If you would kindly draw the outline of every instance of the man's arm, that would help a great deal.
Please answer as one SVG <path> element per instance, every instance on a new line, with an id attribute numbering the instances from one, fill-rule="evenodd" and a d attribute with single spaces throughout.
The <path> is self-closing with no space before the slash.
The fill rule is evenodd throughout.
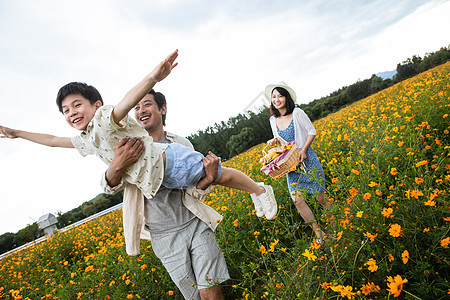
<path id="1" fill-rule="evenodd" d="M 112 113 L 115 123 L 120 125 L 120 121 L 128 114 L 130 110 L 134 108 L 139 102 L 153 87 L 156 83 L 162 80 L 168 76 L 173 68 L 179 63 L 174 63 L 174 62 L 178 55 L 178 50 L 173 51 L 167 58 L 158 64 L 153 71 L 149 74 L 139 83 L 128 92 L 125 96 L 123 100 L 116 105 Z"/>
<path id="2" fill-rule="evenodd" d="M 219 159 L 217 156 L 210 151 L 207 156 L 203 159 L 203 163 L 206 175 L 198 182 L 196 188 L 199 189 L 205 190 L 209 185 L 215 181 L 218 175 Z"/>
<path id="3" fill-rule="evenodd" d="M 71 138 L 65 137 L 60 137 L 47 134 L 29 132 L 20 130 L 13 129 L 6 127 L 0 125 L 0 138 L 9 138 L 13 139 L 16 138 L 21 138 L 33 142 L 47 146 L 52 147 L 70 148 L 74 148 L 72 143 Z"/>
<path id="4" fill-rule="evenodd" d="M 121 181 L 124 170 L 129 166 L 136 162 L 139 158 L 144 152 L 144 144 L 142 140 L 138 138 L 125 138 L 120 141 L 116 147 L 114 154 L 114 157 L 110 165 L 105 174 L 105 178 L 109 186 L 112 187 L 117 186 Z"/>

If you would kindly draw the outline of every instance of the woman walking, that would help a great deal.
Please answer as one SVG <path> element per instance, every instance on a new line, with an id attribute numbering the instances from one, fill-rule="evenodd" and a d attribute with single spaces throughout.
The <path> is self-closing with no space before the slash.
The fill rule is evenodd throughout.
<path id="1" fill-rule="evenodd" d="M 315 195 L 317 200 L 325 209 L 330 210 L 331 206 L 325 196 L 325 181 L 323 168 L 316 154 L 311 145 L 316 135 L 316 131 L 310 119 L 302 109 L 295 107 L 296 94 L 293 89 L 283 82 L 276 84 L 271 84 L 266 87 L 265 92 L 266 98 L 271 102 L 270 111 L 270 123 L 274 138 L 268 141 L 268 145 L 271 146 L 282 143 L 294 142 L 300 151 L 300 163 L 296 171 L 292 171 L 287 174 L 287 180 L 289 191 L 297 209 L 305 222 L 309 223 L 317 237 L 316 241 L 322 245 L 325 234 L 320 228 L 316 220 L 312 211 L 305 201 L 304 197 L 304 193 Z"/>

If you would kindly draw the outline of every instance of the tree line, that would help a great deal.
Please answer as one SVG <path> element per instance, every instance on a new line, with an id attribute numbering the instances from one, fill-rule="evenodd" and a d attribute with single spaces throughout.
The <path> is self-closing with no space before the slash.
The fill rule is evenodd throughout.
<path id="1" fill-rule="evenodd" d="M 226 122 L 217 123 L 187 137 L 191 142 L 196 150 L 206 155 L 210 150 L 224 160 L 228 159 L 272 138 L 272 134 L 269 123 L 269 108 L 263 108 L 258 113 L 250 112 L 232 117 Z M 450 60 L 450 47 L 442 47 L 439 51 L 428 53 L 422 58 L 416 55 L 397 64 L 396 75 L 391 79 L 383 79 L 375 75 L 368 79 L 362 80 L 333 92 L 329 95 L 298 106 L 314 121 L 337 111 L 342 108 L 413 76 L 444 63 Z M 85 202 L 80 206 L 65 213 L 57 212 L 57 228 L 63 228 L 71 224 L 122 202 L 123 192 L 114 195 L 100 194 L 93 199 Z M 0 235 L 0 254 L 32 241 L 44 235 L 44 231 L 39 229 L 37 224 L 33 223 L 15 233 L 8 232 Z"/>

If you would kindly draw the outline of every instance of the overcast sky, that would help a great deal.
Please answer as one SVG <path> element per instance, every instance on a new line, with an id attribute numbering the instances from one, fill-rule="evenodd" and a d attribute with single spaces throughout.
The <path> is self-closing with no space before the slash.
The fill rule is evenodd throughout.
<path id="1" fill-rule="evenodd" d="M 154 88 L 164 93 L 168 101 L 167 130 L 185 136 L 241 113 L 261 92 L 268 83 L 286 81 L 298 94 L 298 103 L 307 103 L 378 72 L 394 70 L 398 63 L 413 55 L 421 56 L 449 45 L 450 1 L 326 0 L 316 1 L 255 1 L 170 0 L 166 1 L 130 0 L 92 1 L 0 0 L 0 124 L 15 128 L 64 136 L 72 136 L 79 133 L 67 125 L 55 104 L 56 93 L 61 86 L 72 81 L 84 81 L 98 88 L 107 104 L 115 104 L 161 60 L 174 49 L 179 49 L 179 65 L 167 79 Z M 82 158 L 76 150 L 48 148 L 21 140 L 0 139 L 0 233 L 15 232 L 34 222 L 43 214 L 69 211 L 102 192 L 98 181 L 107 167 L 95 157 Z"/>

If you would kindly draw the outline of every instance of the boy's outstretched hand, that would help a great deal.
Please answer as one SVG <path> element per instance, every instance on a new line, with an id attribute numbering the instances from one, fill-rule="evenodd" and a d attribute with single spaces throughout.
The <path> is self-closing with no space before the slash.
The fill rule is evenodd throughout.
<path id="1" fill-rule="evenodd" d="M 15 130 L 0 125 L 0 138 L 17 138 L 17 135 L 15 134 Z"/>
<path id="2" fill-rule="evenodd" d="M 172 53 L 164 60 L 157 66 L 155 68 L 149 75 L 153 79 L 158 82 L 162 80 L 168 76 L 173 68 L 175 68 L 178 64 L 179 63 L 175 61 L 178 55 L 178 49 Z"/>

